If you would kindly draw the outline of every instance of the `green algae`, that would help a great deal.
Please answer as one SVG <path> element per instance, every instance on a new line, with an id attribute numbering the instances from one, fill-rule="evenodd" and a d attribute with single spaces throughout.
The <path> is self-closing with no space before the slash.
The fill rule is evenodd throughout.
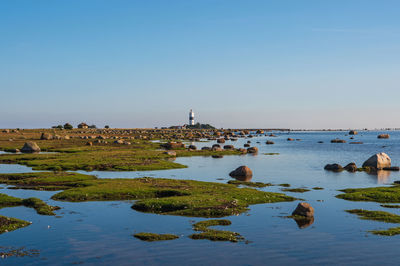
<path id="1" fill-rule="evenodd" d="M 228 181 L 228 184 L 236 185 L 237 186 L 241 185 L 249 187 L 255 187 L 260 188 L 269 186 L 273 186 L 272 185 L 271 183 L 253 182 L 251 182 L 235 180 L 232 180 Z"/>
<path id="2" fill-rule="evenodd" d="M 302 193 L 310 191 L 309 189 L 299 188 L 284 188 L 280 190 L 287 192 Z"/>
<path id="3" fill-rule="evenodd" d="M 352 210 L 346 210 L 346 212 L 358 215 L 360 219 L 377 221 L 389 223 L 400 223 L 400 215 L 398 215 L 382 211 L 372 211 L 360 209 L 354 209 Z"/>
<path id="4" fill-rule="evenodd" d="M 192 239 L 198 240 L 199 239 L 207 239 L 213 241 L 224 241 L 237 242 L 244 239 L 239 233 L 228 231 L 221 230 L 211 229 L 208 227 L 215 226 L 226 226 L 231 225 L 231 221 L 223 219 L 221 220 L 211 220 L 201 221 L 193 225 L 193 229 L 196 231 L 203 231 L 200 233 L 193 234 L 189 236 Z"/>
<path id="5" fill-rule="evenodd" d="M 395 185 L 390 187 L 380 187 L 347 189 L 339 190 L 345 194 L 340 194 L 336 196 L 338 198 L 353 201 L 369 201 L 383 203 L 400 203 L 400 186 Z"/>
<path id="6" fill-rule="evenodd" d="M 4 194 L 0 193 L 0 208 L 8 207 L 23 206 L 24 206 L 35 209 L 38 214 L 45 215 L 55 215 L 54 210 L 57 210 L 61 208 L 58 208 L 60 207 L 47 205 L 45 202 L 40 199 L 36 198 L 31 198 L 23 199 L 14 197 Z"/>
<path id="7" fill-rule="evenodd" d="M 395 228 L 391 228 L 384 230 L 372 230 L 368 232 L 371 232 L 373 234 L 377 235 L 388 236 L 392 236 L 400 234 L 400 227 L 393 227 Z"/>
<path id="8" fill-rule="evenodd" d="M 160 234 L 152 233 L 143 232 L 135 234 L 134 233 L 134 237 L 144 241 L 152 242 L 157 241 L 173 240 L 179 238 L 177 235 L 171 234 Z"/>
<path id="9" fill-rule="evenodd" d="M 239 188 L 235 185 L 188 180 L 179 180 L 156 178 L 112 179 L 98 179 L 93 176 L 71 173 L 55 173 L 51 172 L 43 173 L 38 172 L 26 174 L 0 174 L 0 182 L 11 184 L 21 188 L 36 188 L 54 190 L 55 187 L 65 189 L 51 197 L 55 200 L 76 202 L 87 201 L 120 200 L 137 200 L 131 207 L 138 211 L 161 214 L 200 217 L 220 217 L 239 214 L 248 210 L 249 205 L 265 203 L 271 203 L 296 200 L 295 198 L 279 193 L 265 192 L 250 188 Z"/>
<path id="10" fill-rule="evenodd" d="M 8 217 L 0 215 L 0 234 L 7 232 L 10 232 L 16 230 L 20 228 L 25 227 L 31 224 L 30 222 L 24 221 L 19 219 L 13 218 Z"/>

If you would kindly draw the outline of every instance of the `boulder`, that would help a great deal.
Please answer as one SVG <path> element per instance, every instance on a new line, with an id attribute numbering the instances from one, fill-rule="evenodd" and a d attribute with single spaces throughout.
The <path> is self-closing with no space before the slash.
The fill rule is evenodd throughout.
<path id="1" fill-rule="evenodd" d="M 269 140 L 267 141 L 266 142 L 267 145 L 271 145 L 275 143 L 274 142 Z"/>
<path id="2" fill-rule="evenodd" d="M 357 167 L 355 163 L 353 162 L 348 164 L 343 168 L 343 169 L 349 172 L 355 172 L 357 171 Z"/>
<path id="3" fill-rule="evenodd" d="M 338 139 L 334 139 L 330 141 L 332 142 L 330 143 L 346 143 L 346 141 L 344 140 Z"/>
<path id="4" fill-rule="evenodd" d="M 89 146 L 93 146 L 93 143 L 91 142 L 87 142 L 86 145 Z"/>
<path id="5" fill-rule="evenodd" d="M 248 143 L 244 144 L 244 147 L 250 147 L 250 144 L 246 144 Z"/>
<path id="6" fill-rule="evenodd" d="M 380 139 L 389 139 L 390 137 L 390 135 L 388 134 L 380 134 L 380 136 L 379 134 L 377 138 Z"/>
<path id="7" fill-rule="evenodd" d="M 224 148 L 226 150 L 234 150 L 234 146 L 232 145 L 224 145 L 223 149 Z"/>
<path id="8" fill-rule="evenodd" d="M 362 167 L 369 167 L 377 169 L 382 169 L 386 167 L 391 167 L 391 160 L 389 156 L 385 153 L 381 152 L 372 156 L 367 160 L 363 163 Z"/>
<path id="9" fill-rule="evenodd" d="M 221 139 L 217 139 L 217 143 L 225 143 L 225 139 L 223 138 L 219 138 Z"/>
<path id="10" fill-rule="evenodd" d="M 238 148 L 237 151 L 241 152 L 242 154 L 246 154 L 247 153 L 247 149 L 242 148 Z"/>
<path id="11" fill-rule="evenodd" d="M 298 204 L 296 208 L 292 213 L 293 217 L 294 215 L 306 217 L 310 218 L 314 216 L 314 211 L 313 207 L 309 204 L 305 202 L 302 202 Z"/>
<path id="12" fill-rule="evenodd" d="M 294 141 L 294 139 L 292 138 L 287 138 L 287 141 Z"/>
<path id="13" fill-rule="evenodd" d="M 207 151 L 211 150 L 211 148 L 206 146 L 204 147 L 202 147 L 201 150 L 207 150 Z"/>
<path id="14" fill-rule="evenodd" d="M 197 147 L 194 145 L 189 145 L 188 149 L 191 150 L 197 150 Z"/>
<path id="15" fill-rule="evenodd" d="M 252 154 L 258 153 L 258 148 L 256 147 L 251 147 L 247 149 L 247 153 L 254 153 Z"/>
<path id="16" fill-rule="evenodd" d="M 358 132 L 354 130 L 350 130 L 349 133 L 349 135 L 357 135 L 358 133 Z"/>
<path id="17" fill-rule="evenodd" d="M 324 168 L 325 170 L 330 171 L 338 172 L 343 171 L 343 167 L 341 165 L 334 163 L 336 164 L 327 164 Z"/>
<path id="18" fill-rule="evenodd" d="M 34 142 L 26 142 L 21 150 L 21 152 L 26 153 L 31 153 L 40 152 L 41 150 L 39 146 Z"/>
<path id="19" fill-rule="evenodd" d="M 53 138 L 51 134 L 47 133 L 42 133 L 40 139 L 43 140 L 51 140 Z"/>
<path id="20" fill-rule="evenodd" d="M 246 166 L 241 166 L 228 174 L 232 177 L 237 178 L 251 178 L 253 174 L 250 168 Z"/>

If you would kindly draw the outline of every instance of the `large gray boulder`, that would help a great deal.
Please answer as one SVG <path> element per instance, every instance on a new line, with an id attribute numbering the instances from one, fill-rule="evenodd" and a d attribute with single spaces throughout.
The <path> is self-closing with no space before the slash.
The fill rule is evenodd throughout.
<path id="1" fill-rule="evenodd" d="M 40 152 L 41 150 L 39 146 L 34 142 L 26 142 L 21 150 L 21 152 L 25 153 L 29 153 Z"/>
<path id="2" fill-rule="evenodd" d="M 385 153 L 381 152 L 372 156 L 367 160 L 363 163 L 362 167 L 369 167 L 377 169 L 382 169 L 386 167 L 391 167 L 391 160 L 389 156 Z"/>

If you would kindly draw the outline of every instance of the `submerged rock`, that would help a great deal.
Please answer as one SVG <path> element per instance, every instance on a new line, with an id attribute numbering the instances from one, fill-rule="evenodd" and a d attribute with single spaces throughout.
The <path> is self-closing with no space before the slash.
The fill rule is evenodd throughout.
<path id="1" fill-rule="evenodd" d="M 241 166 L 228 174 L 232 177 L 237 178 L 250 178 L 251 180 L 252 174 L 253 176 L 251 169 L 249 167 L 245 166 Z"/>
<path id="2" fill-rule="evenodd" d="M 26 142 L 21 150 L 21 152 L 25 153 L 29 153 L 40 152 L 41 150 L 39 146 L 34 142 Z"/>
<path id="3" fill-rule="evenodd" d="M 297 216 L 310 217 L 310 218 L 314 216 L 314 211 L 313 207 L 309 204 L 305 202 L 302 202 L 298 204 L 296 208 L 292 213 L 293 216 Z"/>
<path id="4" fill-rule="evenodd" d="M 341 139 L 335 139 L 331 140 L 331 143 L 346 143 L 346 141 Z"/>
<path id="5" fill-rule="evenodd" d="M 327 164 L 324 168 L 325 170 L 337 172 L 343 171 L 343 167 L 339 164 L 335 164 L 337 163 L 333 164 Z"/>
<path id="6" fill-rule="evenodd" d="M 249 153 L 254 153 L 252 154 L 257 153 L 258 153 L 258 148 L 256 147 L 251 147 L 247 149 L 248 154 Z"/>
<path id="7" fill-rule="evenodd" d="M 390 135 L 388 134 L 380 134 L 380 136 L 379 134 L 377 138 L 380 139 L 389 139 L 390 137 Z"/>
<path id="8" fill-rule="evenodd" d="M 271 145 L 275 143 L 274 142 L 269 140 L 267 141 L 266 142 L 267 145 Z"/>
<path id="9" fill-rule="evenodd" d="M 386 167 L 391 167 L 391 160 L 389 156 L 385 153 L 381 152 L 372 156 L 367 160 L 363 163 L 362 167 L 369 167 L 377 169 L 382 169 Z"/>
<path id="10" fill-rule="evenodd" d="M 343 168 L 345 170 L 349 172 L 355 172 L 357 171 L 357 167 L 355 163 L 353 162 L 350 163 Z"/>

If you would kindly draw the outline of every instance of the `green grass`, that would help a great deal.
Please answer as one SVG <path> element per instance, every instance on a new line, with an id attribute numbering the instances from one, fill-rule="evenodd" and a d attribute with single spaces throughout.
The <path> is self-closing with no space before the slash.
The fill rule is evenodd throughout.
<path id="1" fill-rule="evenodd" d="M 140 233 L 134 234 L 134 237 L 144 241 L 152 242 L 154 241 L 158 241 L 173 240 L 179 238 L 178 236 L 171 234 L 163 234 L 149 233 L 144 232 Z"/>
<path id="2" fill-rule="evenodd" d="M 20 228 L 25 227 L 31 224 L 30 222 L 24 221 L 19 219 L 2 216 L 0 214 L 0 234 L 7 232 L 10 232 Z"/>
<path id="3" fill-rule="evenodd" d="M 359 219 L 378 221 L 388 223 L 400 223 L 400 215 L 398 215 L 382 211 L 372 211 L 360 209 L 356 209 L 352 210 L 347 210 L 345 211 L 357 215 L 361 218 Z M 391 228 L 383 230 L 374 230 L 368 231 L 373 234 L 378 235 L 388 236 L 392 236 L 400 234 L 400 227 L 393 227 L 395 228 Z M 394 205 L 390 205 L 388 206 L 392 206 Z"/>
<path id="4" fill-rule="evenodd" d="M 388 236 L 392 236 L 400 234 L 400 227 L 393 227 L 395 228 L 391 228 L 384 230 L 372 230 L 368 232 L 371 232 L 372 234 L 379 235 Z"/>
<path id="5" fill-rule="evenodd" d="M 287 196 L 281 193 L 264 192 L 251 188 L 239 188 L 235 185 L 187 180 L 181 180 L 150 178 L 122 179 L 98 179 L 93 176 L 71 173 L 38 172 L 25 174 L 0 174 L 0 182 L 15 185 L 21 188 L 36 188 L 54 190 L 54 188 L 66 189 L 52 196 L 52 199 L 56 200 L 77 202 L 86 201 L 121 200 L 138 200 L 133 204 L 132 208 L 138 211 L 153 213 L 197 217 L 220 217 L 239 214 L 247 211 L 249 205 L 265 203 L 271 203 L 296 200 L 295 198 Z"/>
<path id="6" fill-rule="evenodd" d="M 369 201 L 383 203 L 400 203 L 400 186 L 393 186 L 389 187 L 381 187 L 365 188 L 349 189 L 339 190 L 345 193 L 344 194 L 340 194 L 336 196 L 338 198 L 353 201 Z"/>
<path id="7" fill-rule="evenodd" d="M 346 212 L 358 215 L 360 219 L 377 221 L 389 223 L 400 223 L 400 215 L 398 215 L 382 211 L 372 211 L 360 209 L 354 209 L 352 210 L 346 210 Z"/>
<path id="8" fill-rule="evenodd" d="M 255 187 L 260 188 L 269 186 L 273 186 L 272 185 L 271 183 L 253 182 L 251 182 L 235 180 L 232 180 L 228 181 L 228 184 L 232 184 L 237 186 L 241 185 L 249 187 Z"/>
<path id="9" fill-rule="evenodd" d="M 200 233 L 193 234 L 189 236 L 192 239 L 198 240 L 199 239 L 207 239 L 213 241 L 222 241 L 239 242 L 237 241 L 243 240 L 243 238 L 239 233 L 228 231 L 221 230 L 209 229 L 209 227 L 214 226 L 226 226 L 231 225 L 231 221 L 222 219 L 223 220 L 211 220 L 201 221 L 193 225 L 193 229 L 196 231 L 203 231 Z"/>
<path id="10" fill-rule="evenodd" d="M 36 198 L 33 198 L 23 199 L 10 196 L 0 193 L 0 208 L 8 207 L 23 206 L 24 206 L 35 209 L 38 214 L 45 215 L 55 215 L 54 210 L 58 210 L 59 208 L 60 207 L 47 205 L 45 202 L 40 199 Z"/>
<path id="11" fill-rule="evenodd" d="M 4 154 L 0 155 L 0 164 L 19 164 L 31 167 L 35 170 L 81 170 L 90 171 L 94 170 L 105 171 L 134 171 L 159 170 L 185 168 L 186 166 L 167 159 L 172 157 L 164 153 L 160 143 L 155 143 L 150 141 L 138 140 L 126 140 L 133 144 L 129 145 L 113 144 L 114 140 L 108 139 L 108 144 L 100 143 L 94 143 L 95 139 L 84 139 L 76 138 L 81 136 L 80 131 L 71 131 L 79 135 L 75 138 L 68 140 L 40 140 L 40 131 L 28 131 L 23 136 L 20 134 L 14 134 L 15 140 L 11 142 L 7 140 L 12 136 L 8 134 L 0 134 L 0 150 L 11 150 L 16 148 L 20 149 L 26 141 L 35 141 L 43 151 L 58 152 L 49 154 Z M 234 155 L 242 154 L 235 150 L 211 151 L 203 150 L 189 151 L 185 149 L 178 149 L 176 152 L 178 157 L 197 156 Z M 86 146 L 87 141 L 93 142 L 93 146 Z M 94 135 L 94 133 L 84 135 Z"/>
<path id="12" fill-rule="evenodd" d="M 310 191 L 309 189 L 299 188 L 284 188 L 280 190 L 287 192 L 302 193 Z"/>

